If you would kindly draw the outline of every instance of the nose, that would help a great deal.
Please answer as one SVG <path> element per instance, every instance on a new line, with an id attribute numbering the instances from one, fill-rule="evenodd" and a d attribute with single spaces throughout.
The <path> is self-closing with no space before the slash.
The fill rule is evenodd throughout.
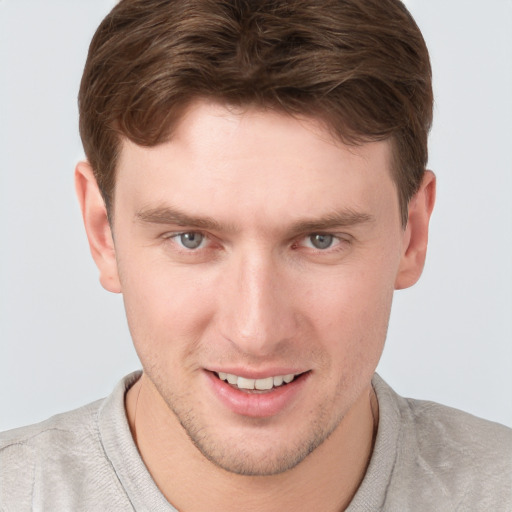
<path id="1" fill-rule="evenodd" d="M 294 337 L 297 329 L 297 315 L 293 305 L 292 282 L 285 269 L 271 255 L 253 254 L 233 256 L 228 272 L 223 273 L 223 287 L 219 290 L 220 318 L 220 326 L 222 335 L 237 347 L 239 351 L 250 357 L 263 357 L 278 353 L 280 347 Z"/>

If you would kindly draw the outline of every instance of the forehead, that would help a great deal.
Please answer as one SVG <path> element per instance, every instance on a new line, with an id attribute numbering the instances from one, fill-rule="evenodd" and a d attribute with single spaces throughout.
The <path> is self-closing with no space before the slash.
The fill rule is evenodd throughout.
<path id="1" fill-rule="evenodd" d="M 133 208 L 150 208 L 160 203 L 184 206 L 196 214 L 239 215 L 252 212 L 259 218 L 265 213 L 284 218 L 307 211 L 324 215 L 329 208 L 336 209 L 341 206 L 355 210 L 385 202 L 396 203 L 396 192 L 391 176 L 391 149 L 388 141 L 374 142 L 349 146 L 334 138 L 321 120 L 305 117 L 300 118 L 273 111 L 252 108 L 236 109 L 215 103 L 198 102 L 191 106 L 176 127 L 169 141 L 152 148 L 141 147 L 127 140 L 123 141 L 118 166 L 116 201 L 129 201 Z"/>

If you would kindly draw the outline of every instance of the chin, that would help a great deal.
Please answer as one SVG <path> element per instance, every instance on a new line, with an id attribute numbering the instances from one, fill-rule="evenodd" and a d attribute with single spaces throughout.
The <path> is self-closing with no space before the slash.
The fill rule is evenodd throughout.
<path id="1" fill-rule="evenodd" d="M 208 426 L 200 429 L 196 427 L 197 422 L 189 415 L 184 418 L 177 416 L 187 435 L 204 457 L 216 466 L 230 473 L 246 476 L 269 476 L 281 474 L 291 470 L 300 464 L 328 438 L 341 422 L 343 416 L 329 421 L 321 421 L 329 416 L 325 413 L 321 413 L 322 417 L 303 425 L 302 429 L 297 429 L 297 424 L 275 430 L 263 424 L 259 426 L 255 425 L 248 429 L 242 429 L 237 427 L 233 434 L 228 434 L 224 428 L 213 432 Z M 290 433 L 295 435 L 290 439 Z"/>

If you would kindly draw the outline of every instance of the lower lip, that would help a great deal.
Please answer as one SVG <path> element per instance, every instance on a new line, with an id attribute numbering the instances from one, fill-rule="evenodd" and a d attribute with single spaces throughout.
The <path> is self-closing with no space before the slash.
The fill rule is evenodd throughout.
<path id="1" fill-rule="evenodd" d="M 244 392 L 234 387 L 217 377 L 214 373 L 207 371 L 206 373 L 215 394 L 225 406 L 233 412 L 239 415 L 256 418 L 264 418 L 276 415 L 288 407 L 296 398 L 309 376 L 309 372 L 300 376 L 290 383 L 276 388 L 270 391 L 262 393 Z"/>

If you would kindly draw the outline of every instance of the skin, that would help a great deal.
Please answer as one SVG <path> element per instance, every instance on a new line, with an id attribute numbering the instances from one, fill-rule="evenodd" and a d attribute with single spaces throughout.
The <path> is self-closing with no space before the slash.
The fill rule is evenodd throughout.
<path id="1" fill-rule="evenodd" d="M 390 144 L 386 141 L 349 147 L 333 139 L 318 120 L 307 118 L 299 119 L 271 111 L 248 109 L 239 111 L 199 100 L 188 110 L 169 142 L 147 149 L 124 140 L 118 165 L 112 232 L 91 168 L 85 161 L 77 166 L 76 184 L 93 257 L 99 267 L 101 284 L 109 291 L 123 293 L 129 327 L 145 373 L 126 395 L 127 419 L 144 462 L 166 498 L 179 510 L 340 510 L 347 506 L 365 474 L 373 443 L 379 413 L 370 382 L 383 349 L 394 289 L 412 286 L 420 276 L 425 259 L 429 220 L 435 200 L 435 177 L 428 171 L 417 194 L 410 202 L 408 227 L 401 227 L 397 191 L 390 172 Z M 265 376 L 291 372 L 308 374 L 277 413 L 260 418 L 234 412 L 215 393 L 214 371 Z M 197 250 L 185 248 L 181 233 L 193 233 L 203 241 Z M 332 245 L 325 248 L 314 247 L 315 234 L 332 235 Z"/>

